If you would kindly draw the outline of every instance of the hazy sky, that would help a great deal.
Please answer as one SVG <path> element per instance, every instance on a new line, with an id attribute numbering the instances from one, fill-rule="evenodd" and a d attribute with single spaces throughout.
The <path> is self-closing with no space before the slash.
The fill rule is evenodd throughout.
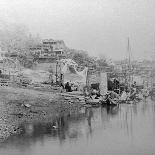
<path id="1" fill-rule="evenodd" d="M 23 23 L 29 28 L 32 33 L 39 33 L 42 38 L 63 39 L 68 47 L 78 49 L 86 50 L 92 55 L 96 56 L 102 54 L 110 58 L 115 59 L 124 58 L 127 54 L 127 38 L 130 37 L 131 46 L 133 58 L 155 58 L 155 0 L 0 0 L 0 19 L 9 22 Z"/>

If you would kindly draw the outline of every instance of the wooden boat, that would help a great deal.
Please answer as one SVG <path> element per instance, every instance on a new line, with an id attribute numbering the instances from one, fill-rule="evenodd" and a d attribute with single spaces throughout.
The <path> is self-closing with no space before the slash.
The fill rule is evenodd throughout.
<path id="1" fill-rule="evenodd" d="M 115 106 L 119 104 L 118 102 L 119 101 L 114 99 L 108 98 L 106 99 L 101 101 L 103 107 L 104 106 Z"/>
<path id="2" fill-rule="evenodd" d="M 93 105 L 91 106 L 96 106 L 101 105 L 101 98 L 97 98 L 90 96 L 91 97 L 86 97 L 85 100 L 86 104 Z"/>
<path id="3" fill-rule="evenodd" d="M 86 99 L 86 104 L 92 104 L 90 105 L 100 104 L 100 99 L 88 99 L 87 101 Z"/>

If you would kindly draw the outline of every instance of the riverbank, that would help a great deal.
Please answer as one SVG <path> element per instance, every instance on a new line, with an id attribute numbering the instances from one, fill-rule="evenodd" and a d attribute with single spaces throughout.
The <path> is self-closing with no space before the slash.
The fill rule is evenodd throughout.
<path id="1" fill-rule="evenodd" d="M 0 140 L 2 141 L 6 139 L 11 135 L 13 134 L 17 134 L 21 131 L 18 127 L 21 123 L 38 122 L 48 122 L 54 118 L 61 113 L 64 113 L 70 111 L 76 111 L 80 109 L 81 105 L 78 100 L 74 99 L 71 103 L 68 99 L 67 100 L 64 94 L 62 96 L 60 93 L 56 93 L 50 92 L 27 89 L 20 88 L 4 87 L 6 88 L 2 87 L 0 89 Z"/>

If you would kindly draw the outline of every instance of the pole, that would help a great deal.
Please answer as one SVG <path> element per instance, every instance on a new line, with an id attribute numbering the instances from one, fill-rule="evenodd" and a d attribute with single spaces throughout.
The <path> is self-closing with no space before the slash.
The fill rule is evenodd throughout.
<path id="1" fill-rule="evenodd" d="M 128 63 L 129 67 L 129 71 L 131 68 L 131 54 L 130 41 L 128 37 L 128 48 L 127 46 L 128 54 L 128 62 L 129 64 Z"/>
<path id="2" fill-rule="evenodd" d="M 88 73 L 89 75 L 89 67 L 88 67 L 86 79 L 86 86 L 90 85 L 89 84 Z"/>
<path id="3" fill-rule="evenodd" d="M 56 85 L 57 83 L 57 60 L 56 62 Z"/>
<path id="4" fill-rule="evenodd" d="M 128 73 L 129 83 L 128 84 L 130 88 L 131 84 L 131 50 L 129 36 L 128 39 L 128 44 L 127 48 L 128 54 Z"/>

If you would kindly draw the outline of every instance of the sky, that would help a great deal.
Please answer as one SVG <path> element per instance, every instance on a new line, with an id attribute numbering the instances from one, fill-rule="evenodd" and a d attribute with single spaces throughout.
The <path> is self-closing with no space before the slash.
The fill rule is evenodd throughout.
<path id="1" fill-rule="evenodd" d="M 17 23 L 26 25 L 30 31 L 34 34 L 39 34 L 43 39 L 50 38 L 64 40 L 66 45 L 71 48 L 82 50 L 86 50 L 90 55 L 99 57 L 102 56 L 116 60 L 123 59 L 127 57 L 127 39 L 129 38 L 131 47 L 132 59 L 155 59 L 155 0 L 0 0 L 0 21 L 5 21 L 11 23 Z"/>

